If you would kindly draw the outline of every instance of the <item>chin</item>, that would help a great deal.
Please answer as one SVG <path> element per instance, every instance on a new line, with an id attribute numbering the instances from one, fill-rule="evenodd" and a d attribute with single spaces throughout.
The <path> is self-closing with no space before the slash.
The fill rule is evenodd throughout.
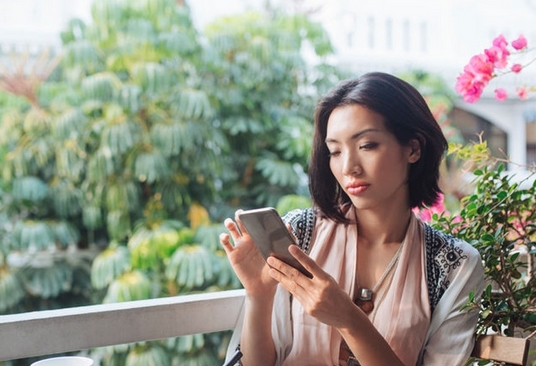
<path id="1" fill-rule="evenodd" d="M 365 210 L 374 208 L 376 205 L 373 203 L 372 202 L 360 199 L 352 199 L 352 205 L 358 210 Z"/>

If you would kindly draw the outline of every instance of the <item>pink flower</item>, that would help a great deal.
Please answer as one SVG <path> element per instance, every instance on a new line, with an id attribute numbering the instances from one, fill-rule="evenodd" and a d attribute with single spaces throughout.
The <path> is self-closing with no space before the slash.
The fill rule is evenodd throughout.
<path id="1" fill-rule="evenodd" d="M 474 56 L 470 59 L 469 64 L 465 66 L 464 71 L 473 75 L 474 79 L 479 82 L 487 83 L 493 77 L 494 67 L 493 62 L 490 62 L 488 58 L 484 54 L 480 54 Z"/>
<path id="2" fill-rule="evenodd" d="M 517 63 L 515 64 L 513 64 L 511 68 L 511 71 L 515 73 L 518 73 L 522 71 L 523 67 L 521 64 Z"/>
<path id="3" fill-rule="evenodd" d="M 503 34 L 501 34 L 495 38 L 492 43 L 494 47 L 497 47 L 501 49 L 505 49 L 505 51 L 508 44 L 508 40 L 507 42 L 506 39 Z"/>
<path id="4" fill-rule="evenodd" d="M 507 66 L 508 61 L 508 57 L 510 54 L 509 50 L 507 49 L 508 43 L 502 34 L 494 39 L 492 47 L 484 51 L 487 57 L 489 62 L 490 62 L 497 68 L 503 68 Z"/>
<path id="5" fill-rule="evenodd" d="M 463 72 L 458 77 L 456 81 L 455 89 L 463 98 L 467 103 L 473 103 L 479 100 L 484 90 L 488 85 L 491 79 L 512 72 L 517 74 L 524 70 L 528 64 L 524 66 L 509 59 L 510 57 L 516 57 L 519 52 L 527 47 L 527 39 L 522 35 L 512 42 L 511 47 L 505 37 L 501 34 L 494 39 L 491 47 L 484 50 L 484 53 L 475 55 L 470 59 L 468 64 L 464 67 Z M 506 90 L 502 88 L 495 89 L 495 99 L 502 101 L 508 97 Z M 523 100 L 528 97 L 528 89 L 523 87 L 516 90 L 517 95 Z M 511 49 L 514 55 L 511 56 Z"/>
<path id="6" fill-rule="evenodd" d="M 473 103 L 478 101 L 486 85 L 481 82 L 475 81 L 472 74 L 468 73 L 464 73 L 457 77 L 457 81 L 455 87 L 456 91 L 461 94 L 464 100 L 469 103 Z"/>
<path id="7" fill-rule="evenodd" d="M 522 35 L 520 35 L 517 40 L 512 41 L 512 47 L 516 50 L 521 50 L 527 47 L 527 42 L 526 38 Z"/>
<path id="8" fill-rule="evenodd" d="M 445 208 L 444 203 L 444 195 L 440 194 L 437 201 L 433 206 L 420 209 L 414 207 L 413 212 L 425 222 L 431 222 L 434 214 L 439 214 L 444 213 L 448 214 L 448 212 Z"/>
<path id="9" fill-rule="evenodd" d="M 483 53 L 472 57 L 469 62 L 464 68 L 464 72 L 458 76 L 455 88 L 457 92 L 461 94 L 465 101 L 469 103 L 474 103 L 479 99 L 484 89 L 493 76 L 494 69 L 493 65 Z"/>
<path id="10" fill-rule="evenodd" d="M 495 91 L 495 98 L 500 101 L 503 101 L 507 99 L 507 92 L 505 89 L 501 88 L 497 88 Z"/>
<path id="11" fill-rule="evenodd" d="M 526 100 L 528 96 L 528 90 L 524 87 L 518 87 L 516 91 L 517 94 L 521 100 Z"/>

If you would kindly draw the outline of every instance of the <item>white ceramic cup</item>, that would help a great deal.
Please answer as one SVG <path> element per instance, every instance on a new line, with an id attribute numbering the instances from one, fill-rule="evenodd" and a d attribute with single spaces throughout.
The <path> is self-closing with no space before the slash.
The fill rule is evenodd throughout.
<path id="1" fill-rule="evenodd" d="M 32 363 L 31 366 L 93 366 L 94 363 L 92 359 L 86 357 L 74 356 L 63 356 L 61 357 L 57 357 L 45 359 Z"/>

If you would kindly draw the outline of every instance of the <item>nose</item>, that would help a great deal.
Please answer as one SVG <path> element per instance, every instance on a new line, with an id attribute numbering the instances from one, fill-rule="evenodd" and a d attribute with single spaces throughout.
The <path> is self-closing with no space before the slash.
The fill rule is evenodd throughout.
<path id="1" fill-rule="evenodd" d="M 356 153 L 351 152 L 347 152 L 344 156 L 343 165 L 343 174 L 349 176 L 356 176 L 361 174 L 362 172 L 362 168 L 358 157 Z"/>

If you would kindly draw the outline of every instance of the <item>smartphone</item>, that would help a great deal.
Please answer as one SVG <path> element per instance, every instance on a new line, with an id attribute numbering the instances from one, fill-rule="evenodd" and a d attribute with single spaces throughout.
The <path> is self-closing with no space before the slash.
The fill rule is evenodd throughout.
<path id="1" fill-rule="evenodd" d="M 237 215 L 265 259 L 266 260 L 269 256 L 273 256 L 283 261 L 301 272 L 308 277 L 312 279 L 312 275 L 289 253 L 288 249 L 289 245 L 296 245 L 292 236 L 276 210 L 270 207 L 243 211 Z"/>

